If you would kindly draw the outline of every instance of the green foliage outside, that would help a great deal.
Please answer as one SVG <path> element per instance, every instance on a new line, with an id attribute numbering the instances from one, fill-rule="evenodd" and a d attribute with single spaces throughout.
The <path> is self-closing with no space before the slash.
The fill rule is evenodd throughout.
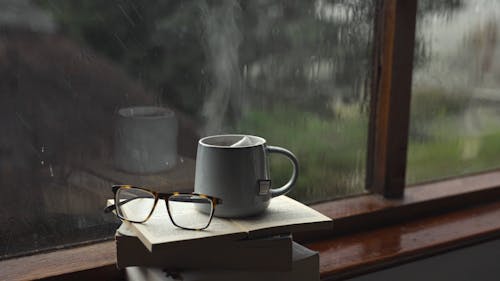
<path id="1" fill-rule="evenodd" d="M 432 180 L 440 179 L 487 170 L 500 167 L 500 127 L 497 122 L 498 116 L 493 107 L 482 104 L 473 105 L 470 93 L 464 92 L 451 92 L 441 88 L 433 89 L 414 89 L 412 96 L 411 120 L 410 133 L 410 141 L 408 154 L 407 183 L 412 184 Z M 472 111 L 473 116 L 466 120 Z M 470 123 L 467 127 L 466 122 Z"/>
<path id="2" fill-rule="evenodd" d="M 300 174 L 297 186 L 290 195 L 305 202 L 324 200 L 347 195 L 364 193 L 364 172 L 366 152 L 367 119 L 362 117 L 352 118 L 323 119 L 314 113 L 306 112 L 290 107 L 283 107 L 265 111 L 254 111 L 250 113 L 241 121 L 237 130 L 243 133 L 250 133 L 265 137 L 269 144 L 285 147 L 290 150 L 298 157 L 300 165 Z M 278 156 L 271 156 L 271 174 L 273 181 L 273 188 L 282 185 L 289 177 L 291 173 L 291 165 Z"/>
<path id="3" fill-rule="evenodd" d="M 424 143 L 411 143 L 408 154 L 407 179 L 407 184 L 411 184 L 463 175 L 464 174 L 475 173 L 500 167 L 500 131 L 495 132 L 476 137 L 454 138 L 438 141 L 432 141 Z M 464 149 L 468 146 L 474 146 L 478 151 L 475 157 L 468 159 L 463 158 Z"/>
<path id="4" fill-rule="evenodd" d="M 469 101 L 468 95 L 460 92 L 448 93 L 439 88 L 433 88 L 431 89 L 414 89 L 413 92 L 411 102 L 411 117 L 410 136 L 415 139 L 430 137 L 431 134 L 424 133 L 431 127 L 433 120 L 446 118 L 452 116 L 457 116 L 462 114 L 466 108 Z"/>
<path id="5" fill-rule="evenodd" d="M 368 119 L 361 114 L 350 118 L 342 118 L 324 119 L 316 114 L 289 107 L 280 107 L 269 110 L 251 112 L 239 123 L 238 132 L 261 135 L 267 139 L 269 144 L 287 148 L 296 154 L 300 163 L 300 176 L 297 186 L 291 196 L 306 202 L 310 202 L 363 193 L 364 189 Z M 469 99 L 461 95 L 451 95 L 443 90 L 416 91 L 412 102 L 410 143 L 408 149 L 407 184 L 411 184 L 462 175 L 500 167 L 500 129 L 489 115 L 483 116 L 483 123 L 491 123 L 484 126 L 484 133 L 466 134 L 463 127 L 463 118 Z M 279 156 L 274 156 L 271 162 L 271 172 L 274 188 L 287 181 L 291 171 L 290 164 L 285 160 L 280 161 Z M 418 130 L 414 128 L 419 124 L 425 125 Z M 467 153 L 474 153 L 470 158 L 465 157 Z"/>

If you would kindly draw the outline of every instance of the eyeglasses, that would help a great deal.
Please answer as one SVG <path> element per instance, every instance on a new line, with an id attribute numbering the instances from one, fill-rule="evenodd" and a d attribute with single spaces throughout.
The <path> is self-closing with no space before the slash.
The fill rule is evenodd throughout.
<path id="1" fill-rule="evenodd" d="M 116 215 L 123 220 L 134 223 L 142 223 L 146 221 L 151 217 L 159 199 L 163 199 L 166 204 L 168 214 L 173 224 L 180 228 L 191 230 L 202 230 L 208 227 L 212 219 L 216 205 L 222 203 L 221 199 L 203 194 L 174 192 L 170 193 L 161 193 L 153 191 L 140 187 L 136 187 L 129 185 L 115 185 L 111 187 L 115 197 L 115 204 L 109 206 L 105 208 L 104 212 L 108 213 L 115 210 Z"/>

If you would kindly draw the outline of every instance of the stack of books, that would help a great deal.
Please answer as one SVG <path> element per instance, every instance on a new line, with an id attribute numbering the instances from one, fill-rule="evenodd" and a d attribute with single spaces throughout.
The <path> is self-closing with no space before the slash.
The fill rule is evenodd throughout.
<path id="1" fill-rule="evenodd" d="M 167 212 L 164 208 L 156 208 L 154 213 L 148 221 L 142 224 L 123 222 L 116 232 L 116 244 L 117 266 L 125 269 L 126 277 L 129 281 L 143 280 L 160 281 L 171 281 L 254 280 L 265 281 L 269 280 L 308 281 L 319 280 L 319 254 L 293 241 L 293 234 L 312 231 L 323 231 L 333 228 L 332 220 L 309 207 L 286 196 L 280 196 L 272 199 L 269 208 L 261 215 L 249 218 L 233 219 L 214 218 L 207 229 L 200 231 L 194 231 L 177 228 L 170 222 Z"/>

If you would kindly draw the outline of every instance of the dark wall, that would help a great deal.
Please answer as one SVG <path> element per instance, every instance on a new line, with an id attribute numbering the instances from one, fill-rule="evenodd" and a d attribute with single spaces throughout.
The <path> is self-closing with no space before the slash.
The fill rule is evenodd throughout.
<path id="1" fill-rule="evenodd" d="M 436 281 L 448 280 L 459 281 L 469 281 L 473 280 L 484 281 L 496 281 L 500 280 L 500 239 L 460 249 L 395 267 L 350 279 L 350 281 L 399 280 L 411 281 L 415 280 Z"/>

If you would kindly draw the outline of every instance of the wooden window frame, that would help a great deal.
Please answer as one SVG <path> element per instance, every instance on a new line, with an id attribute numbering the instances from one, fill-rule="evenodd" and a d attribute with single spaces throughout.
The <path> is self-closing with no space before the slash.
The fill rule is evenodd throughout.
<path id="1" fill-rule="evenodd" d="M 402 198 L 404 194 L 406 170 L 411 92 L 417 4 L 417 0 L 400 1 L 394 0 L 376 1 L 377 9 L 374 26 L 374 44 L 373 67 L 368 144 L 366 187 L 373 192 L 380 194 L 387 198 Z"/>
<path id="2" fill-rule="evenodd" d="M 298 235 L 297 239 L 304 241 L 319 240 L 324 241 L 347 234 L 359 234 L 426 217 L 437 217 L 446 213 L 497 201 L 500 196 L 500 170 L 415 185 L 405 189 L 405 179 L 410 105 L 416 18 L 417 0 L 378 0 L 374 34 L 373 68 L 372 91 L 367 156 L 366 188 L 373 193 L 313 205 L 313 207 L 334 219 L 335 226 L 333 232 Z M 0 261 L 0 280 L 19 280 L 49 278 L 51 280 L 87 280 L 91 276 L 109 280 L 119 280 L 123 277 L 115 266 L 116 259 L 113 240 L 84 246 Z M 492 225 L 490 229 L 484 231 L 485 235 L 493 233 L 499 234 L 497 225 Z M 478 238 L 479 234 L 471 235 L 471 231 L 461 236 Z"/>

